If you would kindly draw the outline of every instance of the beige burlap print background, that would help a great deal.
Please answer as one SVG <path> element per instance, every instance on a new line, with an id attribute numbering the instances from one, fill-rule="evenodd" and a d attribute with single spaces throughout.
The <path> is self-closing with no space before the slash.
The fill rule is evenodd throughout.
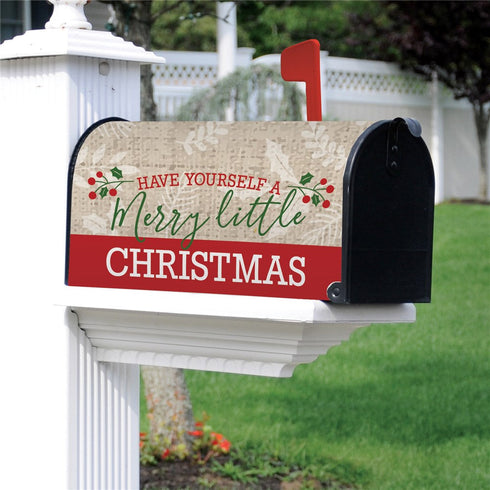
<path id="1" fill-rule="evenodd" d="M 135 220 L 139 220 L 139 234 L 143 237 L 181 238 L 188 232 L 192 222 L 203 223 L 194 239 L 341 246 L 342 224 L 342 180 L 349 153 L 357 138 L 372 123 L 364 122 L 247 122 L 235 123 L 213 122 L 109 122 L 101 125 L 87 136 L 76 157 L 72 191 L 71 234 L 91 235 L 134 236 Z M 261 237 L 257 225 L 248 227 L 245 218 L 240 225 L 219 226 L 217 216 L 227 194 L 228 202 L 221 216 L 221 225 L 226 224 L 237 214 L 236 220 L 242 219 L 258 199 L 253 216 L 257 217 L 267 207 L 262 223 L 262 230 L 269 230 Z M 157 214 L 162 223 L 178 218 L 183 225 L 175 236 L 171 234 L 171 226 L 159 231 L 152 225 L 145 226 L 144 218 L 149 223 Z M 283 217 L 281 223 L 288 223 L 296 216 L 302 216 L 301 223 L 282 227 L 276 220 L 288 195 L 295 188 Z M 128 210 L 121 226 L 114 216 L 115 209 Z M 309 202 L 303 202 L 304 195 L 310 196 Z M 273 202 L 265 206 L 271 196 Z M 328 199 L 328 207 L 321 206 Z M 184 223 L 189 214 L 194 216 Z"/>

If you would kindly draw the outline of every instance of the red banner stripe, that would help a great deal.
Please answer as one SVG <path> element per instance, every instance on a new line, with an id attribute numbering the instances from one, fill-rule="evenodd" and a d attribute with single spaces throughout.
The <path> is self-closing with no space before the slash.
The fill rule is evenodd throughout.
<path id="1" fill-rule="evenodd" d="M 143 242 L 139 242 L 133 237 L 83 235 L 70 235 L 68 285 L 74 286 L 209 293 L 327 300 L 326 291 L 330 283 L 341 280 L 341 247 L 330 247 L 267 243 L 257 243 L 203 240 L 195 240 L 188 250 L 181 250 L 181 239 L 146 238 Z"/>

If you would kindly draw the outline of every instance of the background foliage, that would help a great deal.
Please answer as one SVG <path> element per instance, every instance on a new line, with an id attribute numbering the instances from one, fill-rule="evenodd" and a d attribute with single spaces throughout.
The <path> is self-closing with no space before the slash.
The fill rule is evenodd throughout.
<path id="1" fill-rule="evenodd" d="M 312 38 L 318 39 L 322 47 L 335 56 L 364 57 L 365 51 L 363 47 L 350 42 L 345 42 L 347 38 L 354 35 L 356 31 L 350 15 L 362 16 L 371 15 L 376 18 L 383 17 L 383 10 L 378 2 L 340 1 L 259 1 L 237 0 L 238 46 L 254 47 L 256 57 L 271 53 L 278 53 L 290 45 Z M 189 1 L 185 0 L 153 0 L 152 9 L 155 19 L 151 29 L 153 49 L 203 51 L 216 51 L 216 3 L 204 0 Z"/>

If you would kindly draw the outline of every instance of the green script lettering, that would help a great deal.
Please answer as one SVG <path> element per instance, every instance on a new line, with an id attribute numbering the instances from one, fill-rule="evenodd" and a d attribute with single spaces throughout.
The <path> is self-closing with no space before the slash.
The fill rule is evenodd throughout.
<path id="1" fill-rule="evenodd" d="M 125 209 L 121 206 L 120 198 L 117 199 L 111 226 L 111 231 L 117 226 L 121 227 L 124 223 L 128 213 L 137 199 L 142 198 L 137 208 L 134 220 L 134 235 L 139 242 L 144 242 L 145 238 L 140 238 L 140 226 L 149 227 L 153 225 L 155 232 L 159 233 L 169 228 L 171 236 L 177 235 L 185 225 L 190 225 L 191 229 L 183 238 L 181 242 L 181 248 L 185 250 L 191 247 L 197 232 L 209 221 L 209 217 L 199 222 L 200 217 L 199 213 L 191 213 L 183 218 L 181 213 L 175 209 L 172 210 L 172 216 L 165 222 L 166 216 L 162 209 L 162 204 L 158 206 L 154 215 L 150 212 L 146 213 L 142 219 L 144 205 L 146 201 L 146 192 L 140 191 L 131 201 Z"/>
<path id="2" fill-rule="evenodd" d="M 274 201 L 274 195 L 269 196 L 266 201 L 260 201 L 260 197 L 250 204 L 250 210 L 242 212 L 242 208 L 238 207 L 236 212 L 230 216 L 226 217 L 227 211 L 234 194 L 232 190 L 227 191 L 221 202 L 216 219 L 217 223 L 220 228 L 225 228 L 231 225 L 235 227 L 243 223 L 249 228 L 257 225 L 257 231 L 260 236 L 264 236 L 277 224 L 281 227 L 285 228 L 293 224 L 298 225 L 306 218 L 301 212 L 297 212 L 291 219 L 287 220 L 285 216 L 287 211 L 293 203 L 297 193 L 297 189 L 292 189 L 287 195 L 283 203 Z M 277 214 L 270 217 L 274 210 L 277 210 L 277 206 L 281 206 Z M 270 218 L 268 222 L 265 218 Z"/>

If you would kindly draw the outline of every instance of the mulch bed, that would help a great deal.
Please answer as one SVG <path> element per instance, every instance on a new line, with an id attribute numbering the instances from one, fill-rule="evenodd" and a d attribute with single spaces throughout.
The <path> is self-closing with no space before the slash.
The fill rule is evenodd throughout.
<path id="1" fill-rule="evenodd" d="M 236 490 L 249 489 L 263 489 L 277 490 L 289 488 L 281 486 L 281 481 L 274 478 L 265 478 L 256 483 L 242 483 L 234 481 L 211 472 L 209 467 L 200 465 L 190 460 L 167 462 L 161 461 L 158 465 L 144 466 L 140 466 L 140 490 L 174 490 L 211 488 Z M 288 487 L 292 489 L 295 487 Z"/>
<path id="2" fill-rule="evenodd" d="M 146 466 L 140 465 L 140 490 L 182 490 L 207 489 L 212 488 L 222 490 L 299 490 L 303 488 L 318 489 L 327 488 L 347 489 L 351 486 L 340 485 L 336 482 L 327 483 L 309 479 L 306 483 L 301 476 L 288 482 L 272 477 L 263 477 L 252 483 L 244 483 L 235 481 L 212 472 L 209 467 L 200 465 L 191 460 L 182 461 L 161 461 L 156 465 Z M 220 462 L 225 462 L 227 457 L 222 457 Z"/>

